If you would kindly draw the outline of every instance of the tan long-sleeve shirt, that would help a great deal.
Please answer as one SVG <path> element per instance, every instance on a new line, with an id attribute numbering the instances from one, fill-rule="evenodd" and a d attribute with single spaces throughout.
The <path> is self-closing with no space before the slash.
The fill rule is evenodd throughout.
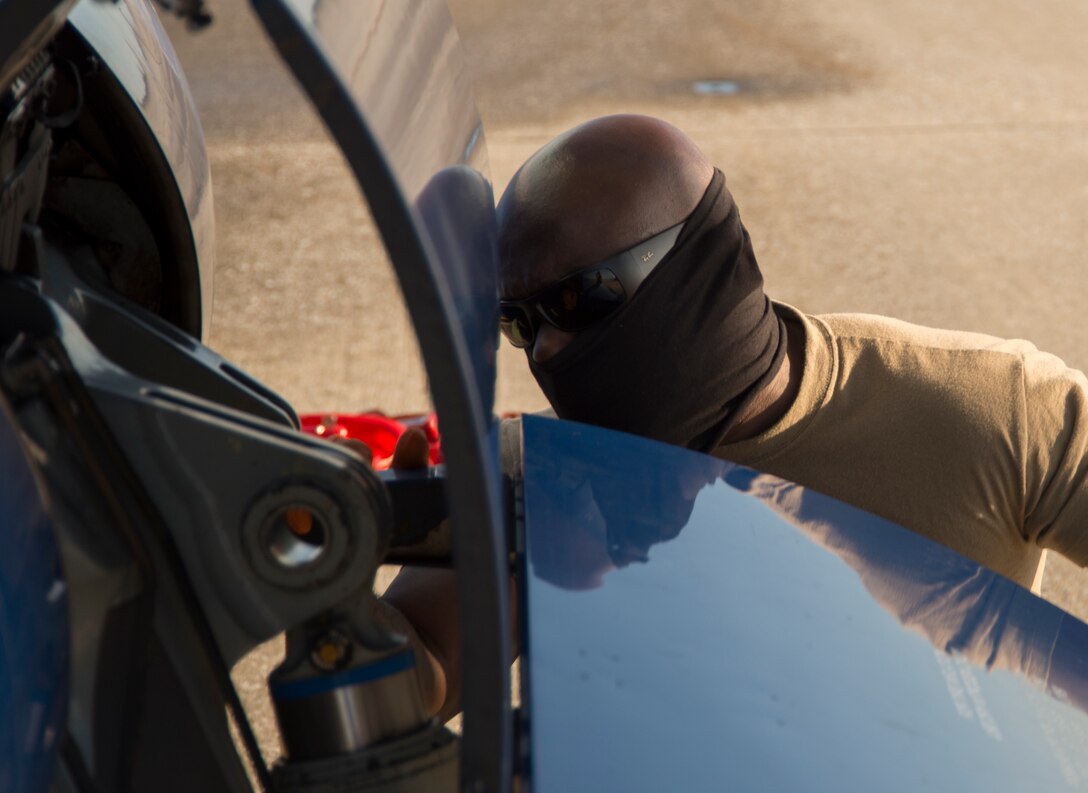
<path id="1" fill-rule="evenodd" d="M 1026 586 L 1038 586 L 1043 549 L 1052 548 L 1082 566 L 1088 566 L 1088 381 L 1083 374 L 1023 340 L 1005 340 L 979 334 L 931 329 L 883 317 L 855 314 L 808 316 L 785 304 L 776 305 L 792 333 L 805 333 L 804 369 L 797 400 L 774 426 L 757 437 L 719 447 L 718 456 L 797 482 L 915 530 Z"/>

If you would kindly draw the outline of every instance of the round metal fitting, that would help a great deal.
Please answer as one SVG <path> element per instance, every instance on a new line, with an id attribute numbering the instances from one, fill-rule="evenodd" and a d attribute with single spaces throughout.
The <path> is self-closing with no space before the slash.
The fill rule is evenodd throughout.
<path id="1" fill-rule="evenodd" d="M 338 505 L 331 497 L 316 488 L 293 482 L 259 496 L 249 508 L 242 526 L 242 543 L 250 565 L 261 578 L 270 584 L 291 589 L 307 589 L 320 586 L 335 577 L 349 559 L 351 547 L 351 535 Z"/>

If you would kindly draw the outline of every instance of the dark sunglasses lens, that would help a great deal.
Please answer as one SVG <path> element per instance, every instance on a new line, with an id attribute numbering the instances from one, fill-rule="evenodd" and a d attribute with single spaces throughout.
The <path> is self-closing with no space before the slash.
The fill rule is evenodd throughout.
<path id="1" fill-rule="evenodd" d="M 500 318 L 500 330 L 507 339 L 517 348 L 524 348 L 532 345 L 534 334 L 528 317 L 523 309 L 511 307 L 510 308 L 502 307 Z"/>
<path id="2" fill-rule="evenodd" d="M 606 317 L 624 302 L 625 292 L 621 283 L 613 271 L 605 266 L 596 269 L 575 274 L 561 281 L 539 300 L 539 304 L 546 317 L 560 329 L 572 331 L 581 330 Z"/>

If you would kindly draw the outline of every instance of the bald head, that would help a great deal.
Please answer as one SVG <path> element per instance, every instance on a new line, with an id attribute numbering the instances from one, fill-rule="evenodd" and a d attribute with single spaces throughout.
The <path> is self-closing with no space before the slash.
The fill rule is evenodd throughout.
<path id="1" fill-rule="evenodd" d="M 500 291 L 505 298 L 521 298 L 568 274 L 632 246 L 683 220 L 697 205 L 713 175 L 713 167 L 689 137 L 665 122 L 644 116 L 620 115 L 591 120 L 557 137 L 532 156 L 515 175 L 499 203 L 500 245 Z"/>

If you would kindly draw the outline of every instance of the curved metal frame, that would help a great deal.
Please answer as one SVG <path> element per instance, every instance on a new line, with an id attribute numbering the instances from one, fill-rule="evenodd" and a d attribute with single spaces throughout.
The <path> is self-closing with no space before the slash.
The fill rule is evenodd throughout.
<path id="1" fill-rule="evenodd" d="M 335 69 L 289 9 L 275 0 L 250 0 L 277 49 L 307 92 L 349 163 L 366 199 L 398 276 L 416 330 L 443 433 L 443 445 L 448 465 L 448 499 L 454 538 L 463 646 L 465 654 L 463 690 L 464 724 L 461 760 L 462 790 L 504 792 L 510 788 L 513 766 L 512 720 L 510 715 L 508 565 L 502 528 L 501 483 L 497 474 L 497 433 L 476 376 L 450 290 L 425 230 L 420 227 L 373 133 Z"/>
<path id="2" fill-rule="evenodd" d="M 113 4 L 84 0 L 73 9 L 68 22 L 84 45 L 98 56 L 105 68 L 95 81 L 95 107 L 102 109 L 95 122 L 108 127 L 102 138 L 117 143 L 111 151 L 95 153 L 112 157 L 115 176 L 149 208 L 148 218 L 162 247 L 174 257 L 164 274 L 168 302 L 164 317 L 197 338 L 205 338 L 210 330 L 215 266 L 215 224 L 210 168 L 201 125 L 185 75 L 153 8 L 140 0 L 122 0 Z"/>

